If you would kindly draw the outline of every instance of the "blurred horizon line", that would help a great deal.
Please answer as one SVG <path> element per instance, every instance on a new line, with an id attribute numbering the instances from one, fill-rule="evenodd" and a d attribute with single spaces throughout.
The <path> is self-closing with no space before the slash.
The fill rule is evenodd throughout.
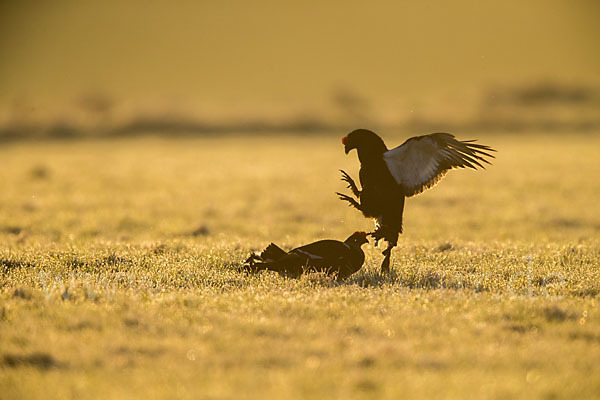
<path id="1" fill-rule="evenodd" d="M 48 139 L 120 137 L 149 134 L 156 135 L 204 135 L 242 133 L 247 134 L 274 133 L 307 134 L 321 132 L 347 131 L 359 127 L 368 127 L 372 129 L 409 130 L 414 132 L 437 131 L 521 132 L 529 130 L 560 131 L 585 131 L 600 130 L 600 87 L 595 83 L 575 84 L 553 81 L 538 81 L 528 84 L 491 86 L 468 98 L 438 107 L 435 98 L 427 104 L 412 105 L 402 112 L 394 110 L 391 114 L 378 113 L 368 99 L 348 88 L 339 88 L 331 93 L 330 108 L 317 111 L 293 110 L 286 112 L 270 113 L 265 110 L 247 115 L 235 115 L 235 111 L 218 117 L 214 115 L 201 115 L 190 105 L 160 105 L 148 108 L 138 104 L 128 108 L 126 104 L 99 92 L 84 94 L 67 106 L 68 110 L 46 109 L 49 113 L 42 115 L 24 101 L 0 111 L 0 141 L 16 141 L 24 139 Z"/>

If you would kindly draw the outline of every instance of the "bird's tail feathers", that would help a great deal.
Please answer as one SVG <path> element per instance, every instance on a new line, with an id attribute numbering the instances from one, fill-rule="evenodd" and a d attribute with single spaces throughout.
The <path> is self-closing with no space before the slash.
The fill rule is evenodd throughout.
<path id="1" fill-rule="evenodd" d="M 281 258 L 287 254 L 285 251 L 273 243 L 270 243 L 263 251 L 260 255 L 261 259 L 265 261 L 269 260 L 272 261 L 277 260 Z"/>

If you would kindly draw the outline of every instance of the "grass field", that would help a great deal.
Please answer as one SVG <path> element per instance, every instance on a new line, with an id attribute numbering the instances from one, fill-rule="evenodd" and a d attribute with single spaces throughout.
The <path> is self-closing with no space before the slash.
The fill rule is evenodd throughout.
<path id="1" fill-rule="evenodd" d="M 364 268 L 342 284 L 318 274 L 290 280 L 270 273 L 248 276 L 235 270 L 248 253 L 273 241 L 287 248 L 323 238 L 344 238 L 355 230 L 371 230 L 372 224 L 338 200 L 333 192 L 345 189 L 337 171 L 342 167 L 356 177 L 358 166 L 355 153 L 345 157 L 338 136 L 239 137 L 187 139 L 134 138 L 97 141 L 14 142 L 0 145 L 0 399 L 41 398 L 353 399 L 445 398 L 596 398 L 600 392 L 600 207 L 600 137 L 596 135 L 545 135 L 533 133 L 525 136 L 485 135 L 481 141 L 499 150 L 493 166 L 484 171 L 452 171 L 437 187 L 406 202 L 405 232 L 393 254 L 392 275 L 379 274 L 380 251 L 369 244 Z M 405 138 L 384 135 L 389 146 Z"/>

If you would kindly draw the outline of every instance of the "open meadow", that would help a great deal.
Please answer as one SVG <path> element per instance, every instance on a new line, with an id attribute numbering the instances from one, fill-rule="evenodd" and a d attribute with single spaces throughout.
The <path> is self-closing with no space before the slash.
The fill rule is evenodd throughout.
<path id="1" fill-rule="evenodd" d="M 164 138 L 148 137 L 5 142 L 0 144 L 0 399 L 194 398 L 199 399 L 375 399 L 424 398 L 524 399 L 597 398 L 600 386 L 600 135 L 572 134 L 475 135 L 455 132 L 460 139 L 475 138 L 499 150 L 492 165 L 483 171 L 452 171 L 433 189 L 406 201 L 404 233 L 392 255 L 392 274 L 380 275 L 381 252 L 371 244 L 364 246 L 367 257 L 364 268 L 342 283 L 318 274 L 291 280 L 269 272 L 249 276 L 236 269 L 252 250 L 260 250 L 272 241 L 287 249 L 323 238 L 343 239 L 356 230 L 372 231 L 372 223 L 337 199 L 335 191 L 345 191 L 339 168 L 356 177 L 359 165 L 355 153 L 345 156 L 339 135 L 226 136 Z M 380 132 L 391 148 L 409 136 Z"/>

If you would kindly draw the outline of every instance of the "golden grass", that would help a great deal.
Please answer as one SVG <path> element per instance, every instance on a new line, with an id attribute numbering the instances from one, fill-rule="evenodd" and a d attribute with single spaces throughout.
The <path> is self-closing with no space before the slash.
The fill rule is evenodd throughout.
<path id="1" fill-rule="evenodd" d="M 366 266 L 342 285 L 318 274 L 294 280 L 267 273 L 248 277 L 234 269 L 249 251 L 274 241 L 288 248 L 322 238 L 343 238 L 356 229 L 371 230 L 371 223 L 336 199 L 334 192 L 344 189 L 337 169 L 344 168 L 355 177 L 359 166 L 354 155 L 345 157 L 338 137 L 235 137 L 175 140 L 151 139 L 26 143 L 14 143 L 0 148 L 2 193 L 0 200 L 0 386 L 1 398 L 291 398 L 594 398 L 600 390 L 599 368 L 600 214 L 595 204 L 600 188 L 600 139 L 593 136 L 486 136 L 482 142 L 499 149 L 494 166 L 480 172 L 452 171 L 437 187 L 406 202 L 404 235 L 393 255 L 393 274 L 379 274 L 380 252 L 368 244 Z M 402 137 L 386 137 L 389 145 L 402 142 Z"/>

